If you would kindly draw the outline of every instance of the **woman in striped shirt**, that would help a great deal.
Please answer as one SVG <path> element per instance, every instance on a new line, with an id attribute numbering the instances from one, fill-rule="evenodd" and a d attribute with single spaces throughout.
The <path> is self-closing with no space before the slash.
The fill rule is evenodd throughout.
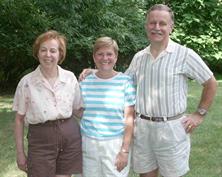
<path id="1" fill-rule="evenodd" d="M 93 57 L 95 64 L 98 69 L 96 72 L 86 77 L 86 79 L 80 83 L 84 102 L 84 111 L 81 124 L 83 155 L 83 177 L 104 177 L 108 176 L 119 177 L 124 177 L 128 176 L 130 165 L 130 147 L 133 131 L 134 108 L 135 100 L 135 90 L 132 79 L 128 76 L 120 72 L 115 71 L 114 67 L 117 61 L 118 53 L 118 46 L 115 40 L 109 37 L 101 37 L 96 40 L 93 51 Z"/>

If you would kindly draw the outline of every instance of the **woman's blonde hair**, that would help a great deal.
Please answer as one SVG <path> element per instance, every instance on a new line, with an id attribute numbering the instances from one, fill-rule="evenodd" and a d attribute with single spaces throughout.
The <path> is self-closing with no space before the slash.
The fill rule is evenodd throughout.
<path id="1" fill-rule="evenodd" d="M 117 57 L 118 55 L 118 53 L 119 49 L 116 41 L 114 40 L 110 37 L 106 37 L 108 36 L 104 37 L 101 37 L 96 40 L 93 47 L 93 56 L 100 48 L 107 47 L 113 47 L 114 51 L 114 52 L 116 55 Z"/>

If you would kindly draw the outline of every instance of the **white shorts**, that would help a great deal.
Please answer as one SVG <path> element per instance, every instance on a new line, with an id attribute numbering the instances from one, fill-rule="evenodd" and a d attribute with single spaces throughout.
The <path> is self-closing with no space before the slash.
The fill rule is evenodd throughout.
<path id="1" fill-rule="evenodd" d="M 178 119 L 164 122 L 154 122 L 137 117 L 135 122 L 134 135 L 133 151 L 132 156 L 132 160 L 133 170 L 137 173 L 145 173 L 150 172 L 158 168 L 161 175 L 165 177 L 177 177 L 182 176 L 189 171 L 189 165 L 190 143 L 190 136 L 186 133 L 184 128 L 182 124 L 182 120 L 185 116 Z"/>
<path id="2" fill-rule="evenodd" d="M 83 135 L 82 138 L 83 161 L 83 177 L 127 177 L 130 169 L 130 153 L 129 156 L 128 164 L 121 172 L 117 171 L 115 164 L 116 157 L 120 150 L 122 145 L 122 137 L 113 139 L 105 140 L 99 140 L 93 139 Z"/>

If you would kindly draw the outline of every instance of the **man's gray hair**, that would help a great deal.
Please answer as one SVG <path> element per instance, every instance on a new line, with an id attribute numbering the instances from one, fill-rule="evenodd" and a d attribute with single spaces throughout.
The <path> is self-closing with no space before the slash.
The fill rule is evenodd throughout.
<path id="1" fill-rule="evenodd" d="M 158 10 L 163 10 L 169 12 L 170 15 L 173 22 L 174 24 L 174 14 L 172 10 L 169 6 L 162 4 L 156 4 L 152 6 L 147 12 L 147 17 L 151 11 Z"/>

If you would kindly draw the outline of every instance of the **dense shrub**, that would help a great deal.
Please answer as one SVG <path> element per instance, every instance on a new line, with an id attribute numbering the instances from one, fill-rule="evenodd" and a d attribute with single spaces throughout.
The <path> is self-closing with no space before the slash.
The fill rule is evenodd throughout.
<path id="1" fill-rule="evenodd" d="M 0 81 L 1 87 L 9 85 L 12 87 L 16 85 L 18 81 L 22 76 L 36 67 L 38 63 L 32 56 L 32 44 L 36 37 L 43 32 L 49 29 L 55 29 L 66 35 L 68 42 L 68 48 L 67 57 L 62 66 L 73 71 L 77 76 L 83 68 L 90 67 L 94 67 L 92 60 L 92 45 L 96 38 L 103 36 L 110 36 L 117 40 L 120 48 L 119 58 L 117 68 L 120 70 L 125 70 L 135 52 L 148 45 L 144 28 L 144 22 L 146 10 L 155 3 L 160 3 L 164 2 L 173 8 L 175 12 L 176 20 L 175 29 L 172 35 L 173 39 L 192 48 L 199 53 L 210 66 L 212 70 L 222 73 L 222 42 L 221 38 L 222 34 L 222 28 L 221 24 L 222 14 L 222 4 L 221 0 L 184 0 L 180 1 L 174 0 L 163 1 L 153 0 L 146 1 L 140 0 L 56 0 L 22 0 L 18 1 L 14 0 L 0 0 L 0 37 L 1 41 L 0 46 Z"/>

